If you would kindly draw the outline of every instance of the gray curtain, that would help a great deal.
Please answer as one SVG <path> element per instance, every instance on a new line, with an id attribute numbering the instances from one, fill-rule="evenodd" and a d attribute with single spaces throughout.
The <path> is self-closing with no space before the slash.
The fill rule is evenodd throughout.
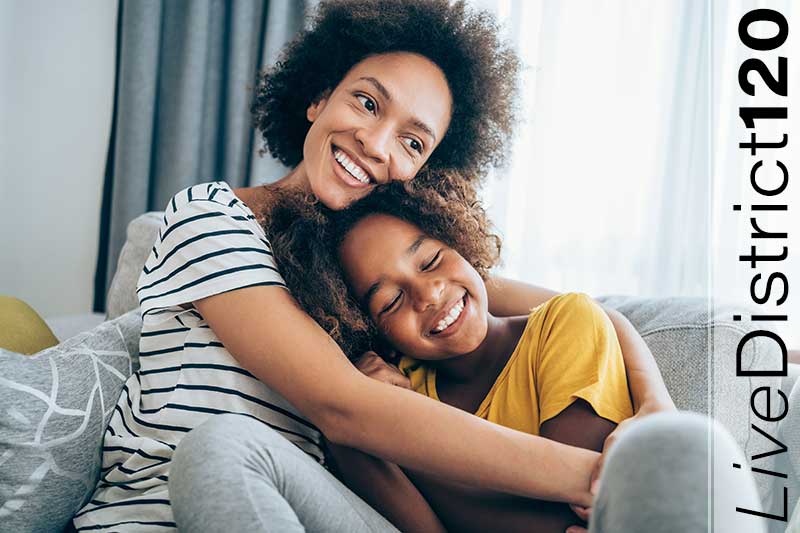
<path id="1" fill-rule="evenodd" d="M 259 159 L 260 135 L 253 129 L 249 109 L 256 72 L 273 64 L 281 48 L 301 28 L 308 3 L 298 0 L 120 0 L 119 14 L 115 108 L 105 176 L 98 260 L 95 278 L 94 311 L 104 311 L 105 299 L 129 221 L 146 211 L 162 210 L 172 195 L 182 188 L 206 181 L 223 180 L 235 187 L 272 181 L 284 175 L 287 170 L 268 156 Z"/>

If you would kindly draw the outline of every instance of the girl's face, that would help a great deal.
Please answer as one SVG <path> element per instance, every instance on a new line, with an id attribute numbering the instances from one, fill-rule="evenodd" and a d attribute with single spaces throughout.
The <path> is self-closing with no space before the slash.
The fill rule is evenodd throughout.
<path id="1" fill-rule="evenodd" d="M 359 221 L 346 235 L 339 250 L 340 259 L 348 282 L 356 297 L 389 342 L 399 351 L 414 358 L 431 360 L 451 358 L 473 352 L 486 337 L 488 326 L 488 307 L 485 286 L 479 275 L 464 258 L 441 242 L 425 235 L 419 228 L 403 220 L 385 214 L 373 214 Z"/>
<path id="2" fill-rule="evenodd" d="M 403 52 L 392 52 L 368 57 L 353 67 L 333 91 L 308 107 L 307 117 L 312 123 L 304 142 L 303 161 L 312 192 L 329 208 L 338 210 L 367 195 L 378 184 L 413 178 L 427 160 L 446 132 L 450 122 L 452 99 L 445 75 L 437 65 L 421 55 Z"/>

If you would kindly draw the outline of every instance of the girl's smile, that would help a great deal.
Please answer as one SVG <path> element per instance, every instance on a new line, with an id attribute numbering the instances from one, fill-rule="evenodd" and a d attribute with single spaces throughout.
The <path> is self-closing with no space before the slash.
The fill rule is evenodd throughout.
<path id="1" fill-rule="evenodd" d="M 468 315 L 469 311 L 467 308 L 468 304 L 468 294 L 466 291 L 456 302 L 445 306 L 434 321 L 437 325 L 429 331 L 429 335 L 435 335 L 439 337 L 448 337 L 454 334 L 460 329 L 461 325 L 464 321 L 463 318 Z"/>
<path id="2" fill-rule="evenodd" d="M 349 285 L 383 335 L 399 352 L 421 359 L 439 360 L 452 358 L 472 353 L 483 343 L 489 328 L 488 303 L 484 284 L 477 272 L 461 255 L 441 242 L 421 233 L 419 228 L 399 218 L 383 214 L 371 214 L 358 221 L 345 235 L 339 249 L 339 256 Z"/>

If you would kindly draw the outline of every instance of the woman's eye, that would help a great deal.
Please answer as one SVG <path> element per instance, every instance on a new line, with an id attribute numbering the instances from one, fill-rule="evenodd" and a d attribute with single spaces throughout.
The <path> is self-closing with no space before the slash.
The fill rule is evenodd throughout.
<path id="1" fill-rule="evenodd" d="M 422 270 L 425 271 L 429 270 L 436 265 L 441 254 L 441 250 L 435 254 L 435 256 L 422 267 Z"/>
<path id="2" fill-rule="evenodd" d="M 368 97 L 364 95 L 356 95 L 356 97 L 361 103 L 364 108 L 369 112 L 373 114 L 376 112 L 376 105 L 374 101 Z"/>
<path id="3" fill-rule="evenodd" d="M 379 315 L 389 311 L 395 307 L 396 303 L 400 300 L 402 294 L 398 292 L 397 296 L 387 305 L 380 311 Z"/>
<path id="4" fill-rule="evenodd" d="M 411 149 L 419 153 L 422 153 L 423 149 L 423 147 L 421 143 L 417 140 L 412 138 L 405 138 L 404 141 Z"/>

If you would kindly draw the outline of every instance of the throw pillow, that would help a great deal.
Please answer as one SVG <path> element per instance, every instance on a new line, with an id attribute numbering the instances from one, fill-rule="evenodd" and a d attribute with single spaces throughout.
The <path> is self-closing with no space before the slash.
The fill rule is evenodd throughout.
<path id="1" fill-rule="evenodd" d="M 26 303 L 16 298 L 7 296 L 0 296 L 0 348 L 24 354 L 32 354 L 58 344 L 58 340 L 42 318 Z"/>
<path id="2" fill-rule="evenodd" d="M 131 350 L 136 352 L 142 322 L 137 310 L 115 319 L 30 357 L 0 349 L 0 523 L 5 531 L 61 531 L 93 493 L 99 474 L 103 433 L 126 380 L 132 371 Z"/>

